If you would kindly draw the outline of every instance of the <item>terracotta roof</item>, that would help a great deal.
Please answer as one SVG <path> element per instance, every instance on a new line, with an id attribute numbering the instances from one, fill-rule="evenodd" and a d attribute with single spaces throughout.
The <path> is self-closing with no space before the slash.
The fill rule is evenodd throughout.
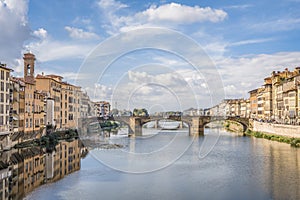
<path id="1" fill-rule="evenodd" d="M 9 69 L 6 64 L 2 64 L 0 61 L 0 68 L 8 70 L 13 71 L 10 67 Z"/>

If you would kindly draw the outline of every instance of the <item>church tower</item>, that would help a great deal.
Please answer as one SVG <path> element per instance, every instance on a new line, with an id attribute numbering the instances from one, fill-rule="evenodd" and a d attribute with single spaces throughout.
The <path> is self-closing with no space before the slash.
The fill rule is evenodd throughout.
<path id="1" fill-rule="evenodd" d="M 24 62 L 24 77 L 25 81 L 32 83 L 34 83 L 34 75 L 35 55 L 31 53 L 25 53 L 23 58 Z"/>

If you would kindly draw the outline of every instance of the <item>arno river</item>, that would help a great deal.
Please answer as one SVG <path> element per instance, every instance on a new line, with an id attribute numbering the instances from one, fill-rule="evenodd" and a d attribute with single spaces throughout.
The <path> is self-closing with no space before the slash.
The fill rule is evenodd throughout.
<path id="1" fill-rule="evenodd" d="M 29 200 L 36 199 L 121 199 L 228 199 L 300 199 L 300 149 L 290 147 L 290 145 L 267 140 L 240 136 L 234 133 L 230 133 L 223 130 L 205 129 L 206 136 L 198 138 L 189 137 L 186 129 L 175 131 L 167 131 L 161 132 L 154 136 L 150 136 L 143 139 L 113 136 L 110 143 L 120 143 L 125 145 L 118 160 L 110 163 L 107 156 L 114 158 L 121 151 L 117 149 L 93 149 L 81 162 L 81 169 L 56 182 L 44 185 L 36 189 L 24 198 Z M 156 160 L 152 159 L 141 160 L 141 168 L 134 169 L 134 165 L 130 165 L 131 161 L 136 162 L 130 152 L 133 147 L 136 152 L 143 153 L 161 151 L 160 147 L 175 142 L 179 149 L 187 144 L 191 144 L 188 148 L 183 150 L 183 154 L 168 162 L 168 152 L 156 157 Z M 199 158 L 199 151 L 204 141 L 208 137 L 213 141 L 218 141 L 207 156 Z M 161 163 L 166 163 L 159 169 Z M 174 140 L 175 134 L 178 139 Z M 185 144 L 181 146 L 180 141 Z M 180 152 L 175 149 L 175 153 Z"/>

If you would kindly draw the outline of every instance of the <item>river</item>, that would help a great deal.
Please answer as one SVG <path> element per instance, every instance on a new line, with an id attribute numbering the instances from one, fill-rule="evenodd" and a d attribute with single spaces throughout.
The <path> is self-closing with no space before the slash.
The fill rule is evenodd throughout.
<path id="1" fill-rule="evenodd" d="M 81 162 L 81 169 L 56 182 L 44 185 L 36 189 L 25 197 L 26 200 L 41 199 L 45 200 L 60 199 L 137 199 L 229 199 L 300 199 L 300 149 L 294 148 L 287 144 L 250 137 L 245 137 L 219 129 L 206 129 L 204 137 L 195 137 L 188 136 L 187 128 L 179 131 L 165 131 L 147 135 L 143 138 L 130 138 L 119 136 L 113 136 L 108 142 L 122 144 L 125 148 L 117 149 L 93 149 Z"/>

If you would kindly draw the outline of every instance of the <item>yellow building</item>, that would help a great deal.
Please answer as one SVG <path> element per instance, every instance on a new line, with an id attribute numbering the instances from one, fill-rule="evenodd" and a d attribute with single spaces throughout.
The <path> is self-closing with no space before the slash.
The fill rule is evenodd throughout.
<path id="1" fill-rule="evenodd" d="M 24 125 L 25 105 L 25 83 L 21 79 L 13 77 L 11 77 L 12 100 L 10 113 L 12 121 L 12 131 L 13 131 L 11 139 L 12 139 L 12 146 L 13 146 L 22 140 L 22 136 L 24 132 Z"/>
<path id="2" fill-rule="evenodd" d="M 62 128 L 61 105 L 61 93 L 62 83 L 61 85 L 62 78 L 61 76 L 53 75 L 46 75 L 42 74 L 42 75 L 38 74 L 36 77 L 36 90 L 37 90 L 46 95 L 44 99 L 52 99 L 53 101 L 52 109 L 47 108 L 47 115 L 51 115 L 53 119 L 49 119 L 44 123 L 47 124 L 45 125 L 50 124 L 54 126 L 59 129 Z M 49 113 L 52 112 L 54 113 Z"/>
<path id="3" fill-rule="evenodd" d="M 255 119 L 257 118 L 258 110 L 257 99 L 257 95 L 258 89 L 254 89 L 254 90 L 249 91 L 250 96 L 249 101 L 250 99 L 250 118 L 254 118 Z"/>

